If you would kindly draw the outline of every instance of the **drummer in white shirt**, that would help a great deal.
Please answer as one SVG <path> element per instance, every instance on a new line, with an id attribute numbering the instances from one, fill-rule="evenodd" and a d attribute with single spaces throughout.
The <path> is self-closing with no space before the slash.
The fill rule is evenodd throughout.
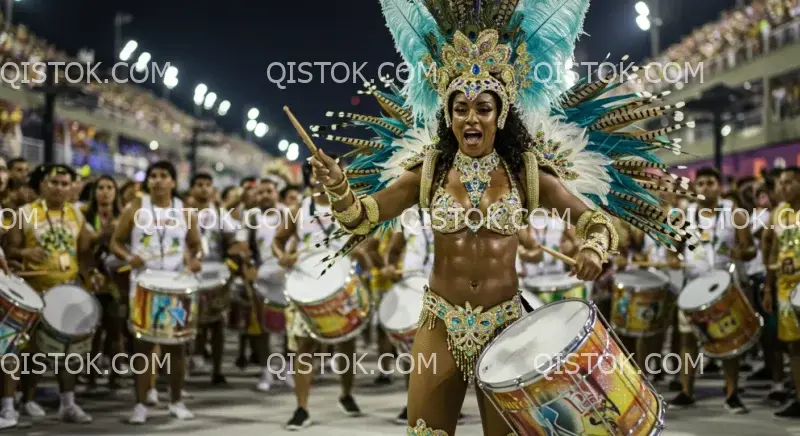
<path id="1" fill-rule="evenodd" d="M 688 282 L 712 270 L 728 270 L 733 263 L 750 261 L 756 257 L 756 250 L 746 214 L 733 212 L 735 206 L 732 201 L 721 199 L 721 176 L 716 169 L 705 167 L 697 170 L 694 185 L 696 193 L 705 197 L 701 202 L 690 204 L 686 209 L 686 218 L 701 237 L 694 251 L 684 250 L 684 256 L 689 264 L 686 273 Z M 741 401 L 738 394 L 738 383 L 740 357 L 723 360 L 723 366 L 725 377 L 725 409 L 736 414 L 747 413 L 748 409 Z M 672 407 L 685 407 L 695 405 L 694 384 L 696 368 L 691 364 L 684 364 L 682 370 L 682 392 L 669 402 Z M 689 354 L 692 363 L 699 352 L 697 339 L 688 320 L 683 314 L 679 312 L 682 355 Z M 670 257 L 674 260 L 677 256 L 670 251 Z"/>

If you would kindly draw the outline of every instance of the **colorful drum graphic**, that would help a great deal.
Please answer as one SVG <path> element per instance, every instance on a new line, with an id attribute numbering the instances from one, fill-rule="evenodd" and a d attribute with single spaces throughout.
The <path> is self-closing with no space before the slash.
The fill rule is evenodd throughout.
<path id="1" fill-rule="evenodd" d="M 504 330 L 482 353 L 477 366 L 478 385 L 510 426 L 520 435 L 657 435 L 663 431 L 665 409 L 661 399 L 647 380 L 640 375 L 638 368 L 621 346 L 594 304 L 583 300 L 571 299 L 548 304 L 525 316 Z"/>
<path id="2" fill-rule="evenodd" d="M 192 274 L 170 271 L 152 270 L 148 269 L 136 276 L 136 288 L 130 296 L 130 309 L 129 328 L 136 337 L 147 342 L 162 344 L 181 344 L 195 338 L 198 322 L 198 305 L 196 291 L 200 284 Z"/>
<path id="3" fill-rule="evenodd" d="M 0 355 L 13 354 L 18 355 L 26 346 L 30 339 L 30 333 L 35 329 L 44 309 L 44 301 L 37 292 L 22 279 L 15 276 L 0 276 Z"/>
<path id="4" fill-rule="evenodd" d="M 668 277 L 657 273 L 645 270 L 632 270 L 617 273 L 615 278 L 611 310 L 611 324 L 615 331 L 622 335 L 634 337 L 646 337 L 655 335 L 667 328 L 670 314 L 670 281 Z"/>
<path id="5" fill-rule="evenodd" d="M 534 277 L 526 278 L 524 282 L 525 287 L 537 297 L 545 304 L 569 298 L 588 299 L 589 295 L 587 287 L 584 282 L 570 276 L 566 273 L 556 273 L 554 274 L 547 274 Z"/>

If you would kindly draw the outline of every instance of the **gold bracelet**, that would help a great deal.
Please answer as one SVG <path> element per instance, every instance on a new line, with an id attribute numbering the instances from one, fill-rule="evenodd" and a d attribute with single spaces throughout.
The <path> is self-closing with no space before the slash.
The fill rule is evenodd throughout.
<path id="1" fill-rule="evenodd" d="M 607 263 L 610 255 L 603 245 L 595 239 L 591 239 L 584 242 L 581 246 L 579 251 L 586 249 L 592 250 L 597 253 L 601 260 L 601 263 Z"/>
<path id="2" fill-rule="evenodd" d="M 595 225 L 601 225 L 605 227 L 609 234 L 610 241 L 607 248 L 609 252 L 616 253 L 618 248 L 619 236 L 614 225 L 606 214 L 598 211 L 586 211 L 579 219 L 576 230 L 576 235 L 580 238 L 586 240 L 588 237 L 588 229 Z"/>
<path id="3" fill-rule="evenodd" d="M 357 235 L 366 235 L 370 233 L 378 223 L 380 217 L 378 203 L 370 196 L 365 195 L 358 198 L 357 201 L 361 205 L 363 202 L 363 207 L 366 212 L 365 216 L 359 224 L 355 228 L 349 229 L 345 227 L 346 232 Z"/>
<path id="4" fill-rule="evenodd" d="M 325 192 L 331 203 L 335 203 L 347 197 L 351 192 L 350 186 L 348 182 L 346 190 L 343 194 L 339 195 L 332 191 L 330 191 L 326 189 Z"/>
<path id="5" fill-rule="evenodd" d="M 332 212 L 333 217 L 341 223 L 345 225 L 348 225 L 353 223 L 361 217 L 362 211 L 362 206 L 360 201 L 356 200 L 345 210 L 341 212 L 339 212 L 334 209 Z"/>

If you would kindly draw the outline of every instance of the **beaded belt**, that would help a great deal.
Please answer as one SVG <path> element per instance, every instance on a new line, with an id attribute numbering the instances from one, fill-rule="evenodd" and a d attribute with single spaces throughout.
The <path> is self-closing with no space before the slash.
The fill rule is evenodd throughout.
<path id="1" fill-rule="evenodd" d="M 504 302 L 484 311 L 482 306 L 472 308 L 468 301 L 466 307 L 454 306 L 449 303 L 443 298 L 434 293 L 426 286 L 424 298 L 424 304 L 419 323 L 420 327 L 428 323 L 429 329 L 433 329 L 437 318 L 441 319 L 445 324 L 448 336 L 447 340 L 448 348 L 453 355 L 456 365 L 462 372 L 465 380 L 470 380 L 474 375 L 474 369 L 478 359 L 485 345 L 495 337 L 499 330 L 519 319 L 523 312 L 520 296 L 516 295 L 513 299 Z"/>

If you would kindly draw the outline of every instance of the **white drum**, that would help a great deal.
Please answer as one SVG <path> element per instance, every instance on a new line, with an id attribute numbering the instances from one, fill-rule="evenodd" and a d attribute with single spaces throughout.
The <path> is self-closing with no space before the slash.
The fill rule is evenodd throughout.
<path id="1" fill-rule="evenodd" d="M 515 433 L 522 435 L 616 435 L 649 436 L 660 434 L 664 427 L 664 408 L 660 397 L 628 356 L 594 304 L 580 299 L 566 299 L 548 304 L 525 316 L 505 329 L 485 348 L 478 361 L 476 370 L 477 384 Z"/>
<path id="2" fill-rule="evenodd" d="M 58 285 L 45 292 L 44 297 L 45 305 L 40 326 L 37 330 L 36 337 L 36 343 L 38 350 L 44 353 L 87 354 L 91 352 L 92 339 L 96 329 L 100 323 L 102 308 L 94 296 L 80 287 L 73 285 Z"/>
<path id="3" fill-rule="evenodd" d="M 24 347 L 29 343 L 30 337 L 41 317 L 44 306 L 44 301 L 36 291 L 32 288 L 21 278 L 14 276 L 0 276 L 0 355 L 11 354 L 19 354 Z"/>
<path id="4" fill-rule="evenodd" d="M 378 320 L 392 343 L 404 352 L 409 352 L 417 331 L 419 318 L 423 308 L 424 292 L 429 280 L 426 277 L 419 275 L 412 275 L 396 283 L 382 298 L 378 311 Z"/>
<path id="5" fill-rule="evenodd" d="M 194 276 L 199 282 L 198 292 L 199 316 L 199 324 L 206 324 L 216 322 L 222 319 L 225 310 L 229 307 L 231 300 L 231 294 L 227 286 L 232 274 L 227 264 L 220 262 L 203 262 L 201 271 Z"/>
<path id="6" fill-rule="evenodd" d="M 294 268 L 286 274 L 286 296 L 290 303 L 298 309 L 298 314 L 303 317 L 310 335 L 318 341 L 325 343 L 334 343 L 346 341 L 357 336 L 368 324 L 372 306 L 369 292 L 353 269 L 350 259 L 341 258 L 333 265 L 323 271 L 327 264 L 322 260 L 330 254 L 324 252 L 308 254 L 300 258 Z"/>

